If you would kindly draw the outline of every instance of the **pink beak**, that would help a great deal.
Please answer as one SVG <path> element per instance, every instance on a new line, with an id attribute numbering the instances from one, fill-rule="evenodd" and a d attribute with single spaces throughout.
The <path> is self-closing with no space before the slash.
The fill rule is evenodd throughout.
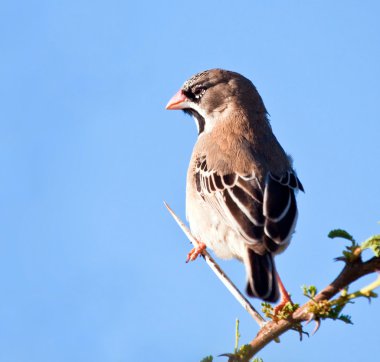
<path id="1" fill-rule="evenodd" d="M 182 90 L 179 90 L 170 100 L 166 106 L 166 109 L 169 110 L 179 110 L 184 108 L 184 103 L 188 100 L 186 96 L 183 94 Z"/>

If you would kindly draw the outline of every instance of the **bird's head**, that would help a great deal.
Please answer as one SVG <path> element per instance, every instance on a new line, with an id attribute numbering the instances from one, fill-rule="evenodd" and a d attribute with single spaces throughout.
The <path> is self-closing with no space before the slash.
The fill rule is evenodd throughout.
<path id="1" fill-rule="evenodd" d="M 265 107 L 260 96 L 251 81 L 239 74 L 235 72 L 219 69 L 212 69 L 198 73 L 185 82 L 179 91 L 171 98 L 166 107 L 169 110 L 182 110 L 186 113 L 192 115 L 196 121 L 198 128 L 198 134 L 211 131 L 215 124 L 219 120 L 223 119 L 231 112 L 242 111 L 260 113 L 266 114 Z"/>

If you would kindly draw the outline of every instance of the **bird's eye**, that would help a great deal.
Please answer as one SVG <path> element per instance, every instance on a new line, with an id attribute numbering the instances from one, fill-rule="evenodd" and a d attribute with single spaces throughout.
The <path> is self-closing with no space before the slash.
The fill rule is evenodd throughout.
<path id="1" fill-rule="evenodd" d="M 202 97 L 206 90 L 204 87 L 199 87 L 194 89 L 193 93 L 196 99 L 200 99 Z"/>

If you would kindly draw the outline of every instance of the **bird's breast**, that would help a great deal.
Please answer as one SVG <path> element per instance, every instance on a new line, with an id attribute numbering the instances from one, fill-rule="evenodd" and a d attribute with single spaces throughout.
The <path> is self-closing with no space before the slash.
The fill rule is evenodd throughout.
<path id="1" fill-rule="evenodd" d="M 246 252 L 245 240 L 234 230 L 234 228 L 227 224 L 221 214 L 198 194 L 193 188 L 188 186 L 187 191 L 186 210 L 187 216 L 192 234 L 200 241 L 206 244 L 207 248 L 211 249 L 215 253 L 218 258 L 227 259 L 235 258 L 239 260 L 242 260 Z"/>

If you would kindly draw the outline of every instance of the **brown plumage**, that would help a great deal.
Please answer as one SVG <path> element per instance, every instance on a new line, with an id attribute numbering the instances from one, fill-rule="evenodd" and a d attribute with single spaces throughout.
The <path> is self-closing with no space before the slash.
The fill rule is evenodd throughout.
<path id="1" fill-rule="evenodd" d="M 187 181 L 187 214 L 192 234 L 210 248 L 221 258 L 236 258 L 244 262 L 247 274 L 247 294 L 272 302 L 277 300 L 279 293 L 273 256 L 283 251 L 289 244 L 297 218 L 297 207 L 294 193 L 303 188 L 292 167 L 290 159 L 285 153 L 273 133 L 268 120 L 265 106 L 255 87 L 248 79 L 237 73 L 219 69 L 214 69 L 199 73 L 188 80 L 168 104 L 167 109 L 181 109 L 195 117 L 198 128 L 198 139 L 195 145 L 189 167 Z"/>

